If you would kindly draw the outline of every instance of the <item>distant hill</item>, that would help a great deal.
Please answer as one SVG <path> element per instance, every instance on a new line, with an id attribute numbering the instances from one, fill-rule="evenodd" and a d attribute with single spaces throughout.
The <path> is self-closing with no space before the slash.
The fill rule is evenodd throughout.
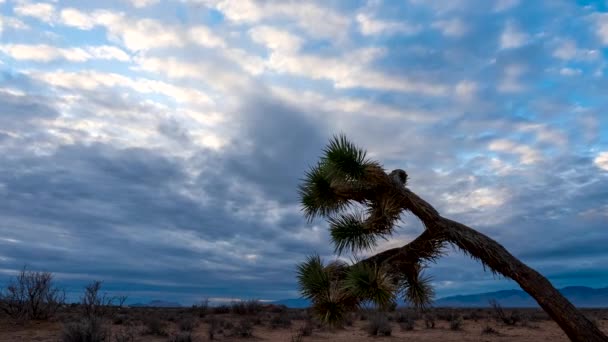
<path id="1" fill-rule="evenodd" d="M 433 306 L 440 307 L 488 307 L 490 299 L 494 299 L 504 307 L 538 307 L 538 304 L 525 292 L 521 290 L 504 290 L 502 291 L 465 295 L 460 295 L 440 298 L 434 301 Z M 581 286 L 564 287 L 558 291 L 563 294 L 577 307 L 599 308 L 600 307 L 604 308 L 608 307 L 608 288 L 601 288 L 597 289 Z M 274 304 L 284 305 L 291 308 L 305 308 L 310 306 L 310 302 L 305 299 L 302 298 L 298 299 L 285 299 L 272 302 Z"/>
<path id="2" fill-rule="evenodd" d="M 270 302 L 273 304 L 280 305 L 284 305 L 290 308 L 306 308 L 310 306 L 311 304 L 309 300 L 303 298 L 299 298 L 297 299 L 287 299 L 274 301 Z"/>
<path id="3" fill-rule="evenodd" d="M 538 307 L 538 304 L 525 292 L 521 290 L 506 290 L 501 291 L 468 295 L 461 295 L 442 298 L 435 301 L 433 305 L 439 307 L 487 307 L 489 300 L 494 299 L 505 307 Z M 564 287 L 559 290 L 566 297 L 577 307 L 587 307 L 591 308 L 604 307 L 608 307 L 608 288 L 603 288 L 597 289 L 581 286 Z"/>
<path id="4" fill-rule="evenodd" d="M 171 302 L 159 300 L 154 300 L 146 304 L 140 303 L 139 303 L 128 305 L 131 307 L 160 307 L 165 308 L 182 307 L 182 305 L 176 302 Z"/>

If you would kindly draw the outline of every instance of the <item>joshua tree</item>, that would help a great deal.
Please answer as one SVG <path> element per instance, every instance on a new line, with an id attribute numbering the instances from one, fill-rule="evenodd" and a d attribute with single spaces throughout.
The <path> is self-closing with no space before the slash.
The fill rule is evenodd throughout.
<path id="1" fill-rule="evenodd" d="M 540 306 L 554 319 L 572 341 L 608 341 L 607 337 L 588 319 L 580 312 L 543 276 L 520 261 L 494 240 L 465 225 L 443 217 L 428 203 L 406 187 L 407 173 L 399 169 L 387 173 L 379 163 L 368 159 L 365 151 L 357 147 L 342 135 L 333 138 L 323 152 L 319 162 L 307 172 L 299 189 L 303 211 L 309 220 L 319 216 L 326 218 L 329 222 L 332 241 L 338 254 L 347 250 L 354 252 L 374 249 L 379 239 L 388 237 L 393 233 L 402 214 L 409 211 L 421 220 L 425 228 L 417 238 L 401 247 L 386 250 L 352 265 L 336 262 L 324 265 L 319 256 L 312 256 L 298 267 L 298 280 L 302 295 L 312 301 L 314 310 L 321 319 L 330 324 L 339 324 L 346 313 L 369 301 L 383 307 L 391 303 L 400 296 L 419 308 L 423 308 L 430 303 L 432 292 L 428 278 L 423 276 L 424 264 L 441 256 L 445 246 L 451 244 L 481 263 L 492 271 L 514 280 L 537 301 Z"/>

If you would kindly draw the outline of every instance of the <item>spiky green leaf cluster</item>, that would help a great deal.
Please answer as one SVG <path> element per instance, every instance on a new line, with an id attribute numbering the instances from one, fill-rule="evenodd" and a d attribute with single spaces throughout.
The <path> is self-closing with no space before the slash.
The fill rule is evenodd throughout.
<path id="1" fill-rule="evenodd" d="M 359 263 L 349 268 L 343 282 L 346 289 L 354 296 L 358 298 L 362 301 L 368 301 L 374 303 L 379 307 L 384 308 L 394 302 L 395 296 L 394 294 L 396 289 L 392 283 L 390 276 L 382 267 L 366 263 Z"/>
<path id="2" fill-rule="evenodd" d="M 297 273 L 298 283 L 303 297 L 309 299 L 313 304 L 313 310 L 322 321 L 331 325 L 339 325 L 344 319 L 346 314 L 356 308 L 358 304 L 358 300 L 349 292 L 341 286 L 341 280 L 344 276 L 346 269 L 345 265 L 339 262 L 330 263 L 329 265 L 324 265 L 321 259 L 318 255 L 309 256 L 306 261 L 298 266 Z"/>
<path id="3" fill-rule="evenodd" d="M 328 176 L 327 167 L 320 163 L 306 172 L 305 177 L 299 187 L 299 193 L 303 210 L 306 217 L 309 221 L 319 215 L 326 217 L 339 211 L 348 206 L 348 199 L 342 197 L 337 194 L 332 187 L 330 177 Z"/>
<path id="4" fill-rule="evenodd" d="M 346 250 L 353 252 L 370 249 L 376 246 L 376 236 L 363 221 L 364 220 L 361 215 L 350 213 L 331 217 L 329 218 L 331 239 L 335 247 L 335 252 L 339 254 Z"/>
<path id="5" fill-rule="evenodd" d="M 424 308 L 428 306 L 433 296 L 433 291 L 430 285 L 430 278 L 424 276 L 418 272 L 419 268 L 415 268 L 413 272 L 400 273 L 396 282 L 394 270 L 388 268 L 369 263 L 361 262 L 348 266 L 340 262 L 336 262 L 324 265 L 319 255 L 314 255 L 298 266 L 298 280 L 300 291 L 305 298 L 311 300 L 313 311 L 321 321 L 331 325 L 340 325 L 348 313 L 356 309 L 363 303 L 374 303 L 377 307 L 385 309 L 395 302 L 398 294 L 402 294 L 406 300 L 419 308 Z"/>
<path id="6" fill-rule="evenodd" d="M 322 295 L 322 293 L 328 289 L 330 285 L 330 276 L 322 262 L 320 256 L 316 255 L 308 257 L 306 261 L 297 267 L 297 276 L 301 294 L 306 298 L 312 300 Z"/>
<path id="7" fill-rule="evenodd" d="M 423 268 L 419 265 L 417 265 L 399 276 L 398 287 L 404 299 L 415 307 L 421 309 L 427 308 L 431 303 L 434 296 L 434 290 L 431 284 L 431 277 L 423 274 Z"/>
<path id="8" fill-rule="evenodd" d="M 342 179 L 344 181 L 356 181 L 360 180 L 364 177 L 367 167 L 374 163 L 366 159 L 366 151 L 360 148 L 347 139 L 345 135 L 341 134 L 332 139 L 328 145 L 324 150 L 324 155 L 321 162 L 328 167 L 328 173 L 329 177 Z"/>
<path id="9" fill-rule="evenodd" d="M 351 198 L 346 198 L 335 191 L 335 185 L 347 185 L 353 188 L 362 187 L 370 167 L 378 167 L 377 163 L 367 159 L 365 151 L 357 147 L 342 134 L 333 138 L 325 149 L 320 161 L 307 172 L 299 187 L 301 202 L 305 216 L 310 220 L 317 216 L 328 217 L 346 208 Z"/>

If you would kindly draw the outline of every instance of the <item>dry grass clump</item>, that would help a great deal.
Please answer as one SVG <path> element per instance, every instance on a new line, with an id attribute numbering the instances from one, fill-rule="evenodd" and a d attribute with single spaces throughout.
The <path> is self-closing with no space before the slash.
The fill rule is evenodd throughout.
<path id="1" fill-rule="evenodd" d="M 84 318 L 79 322 L 74 322 L 65 325 L 62 334 L 62 342 L 100 342 L 107 341 L 111 335 L 108 325 L 101 318 L 93 316 Z"/>
<path id="2" fill-rule="evenodd" d="M 382 313 L 378 313 L 370 317 L 366 330 L 369 336 L 391 336 L 392 332 L 392 327 L 386 315 Z"/>

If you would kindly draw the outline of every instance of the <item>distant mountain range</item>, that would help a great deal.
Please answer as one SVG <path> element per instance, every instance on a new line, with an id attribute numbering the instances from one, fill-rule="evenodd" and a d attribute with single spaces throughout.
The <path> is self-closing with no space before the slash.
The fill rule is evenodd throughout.
<path id="1" fill-rule="evenodd" d="M 537 303 L 525 292 L 521 290 L 505 290 L 501 291 L 466 295 L 451 296 L 438 299 L 434 301 L 433 305 L 437 307 L 488 307 L 490 300 L 494 299 L 504 307 L 538 307 Z M 591 308 L 608 307 L 608 287 L 596 289 L 582 286 L 563 287 L 559 291 L 563 294 L 577 307 L 586 307 Z M 305 299 L 287 299 L 275 301 L 272 303 L 282 305 L 293 308 L 305 308 L 310 306 L 310 302 Z"/>
<path id="2" fill-rule="evenodd" d="M 129 305 L 129 307 L 160 307 L 167 308 L 182 307 L 182 305 L 176 302 L 171 302 L 159 300 L 154 300 L 146 304 L 140 303 L 138 303 Z"/>

